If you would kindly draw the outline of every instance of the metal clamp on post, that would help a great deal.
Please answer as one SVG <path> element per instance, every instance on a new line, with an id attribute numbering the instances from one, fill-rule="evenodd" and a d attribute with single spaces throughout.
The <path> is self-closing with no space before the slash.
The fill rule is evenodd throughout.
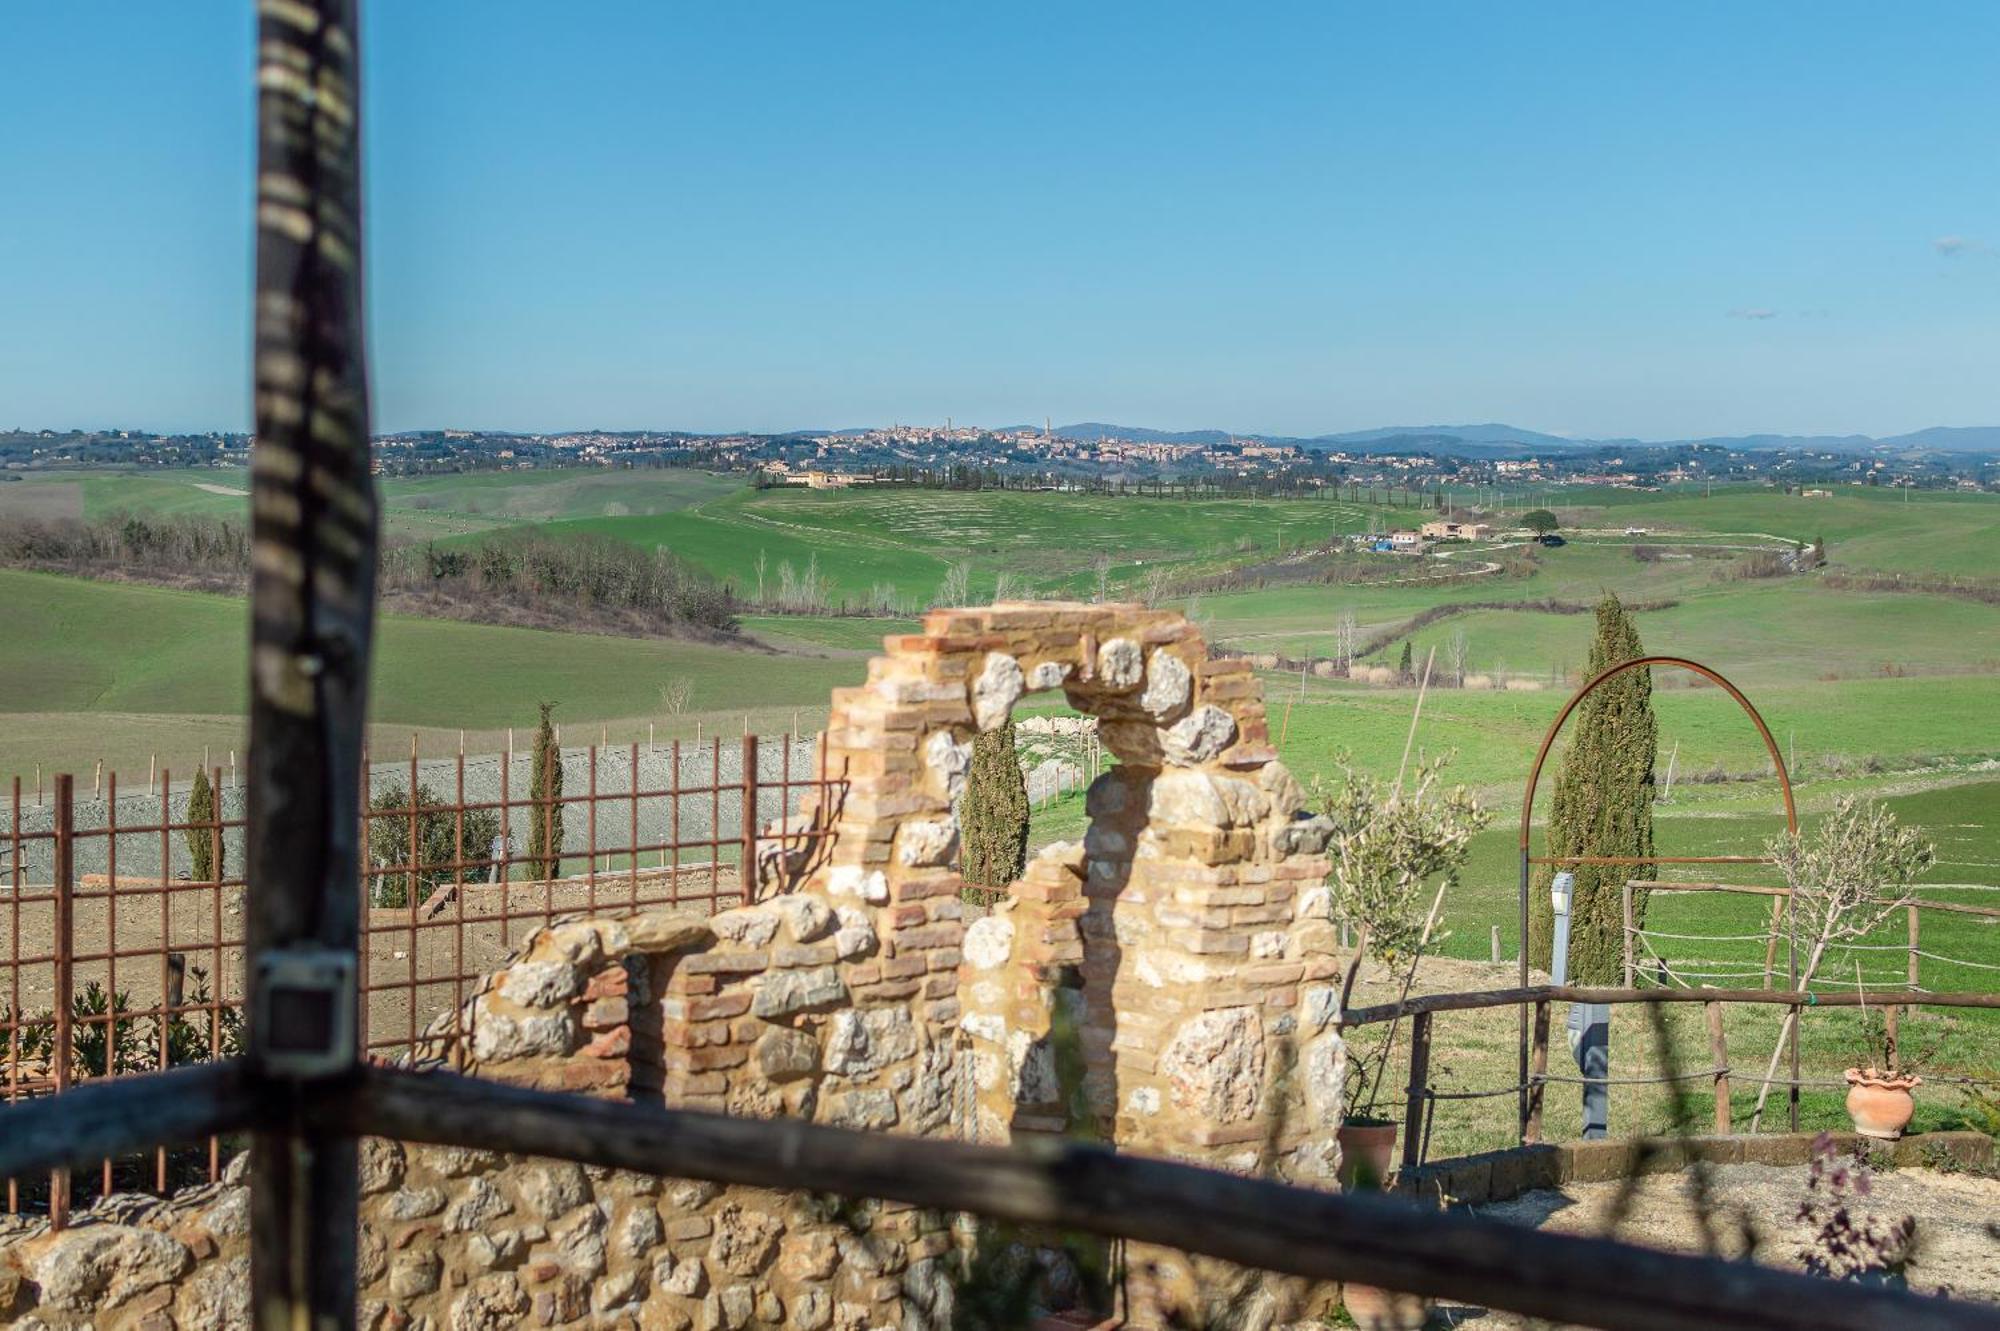
<path id="1" fill-rule="evenodd" d="M 257 960 L 252 998 L 251 1053 L 253 1064 L 268 1076 L 297 1080 L 315 1080 L 350 1072 L 356 1063 L 356 1020 L 357 1000 L 355 956 L 349 951 L 309 945 L 296 945 L 261 954 Z"/>

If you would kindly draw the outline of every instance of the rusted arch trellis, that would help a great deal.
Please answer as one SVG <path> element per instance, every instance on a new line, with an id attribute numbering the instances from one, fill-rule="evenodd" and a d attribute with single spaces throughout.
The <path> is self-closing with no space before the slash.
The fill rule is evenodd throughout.
<path id="1" fill-rule="evenodd" d="M 1746 695 L 1720 672 L 1691 659 L 1668 655 L 1649 655 L 1608 666 L 1577 689 L 1564 704 L 1542 738 L 1525 783 L 1519 829 L 1518 970 L 1520 988 L 1529 987 L 1528 935 L 1531 867 L 1536 864 L 1768 863 L 1763 856 L 1589 856 L 1533 857 L 1531 851 L 1533 805 L 1540 777 L 1557 737 L 1576 708 L 1597 688 L 1628 671 L 1659 666 L 1691 671 L 1723 689 L 1744 711 L 1761 737 L 1779 780 L 1789 834 L 1798 832 L 1796 808 L 1788 770 L 1768 726 Z M 1519 1124 L 1525 1135 L 1531 1115 L 1529 1006 L 1524 1002 L 1519 1009 Z M 1795 1044 L 1792 1101 L 1793 1129 L 1797 1126 L 1796 1048 Z"/>

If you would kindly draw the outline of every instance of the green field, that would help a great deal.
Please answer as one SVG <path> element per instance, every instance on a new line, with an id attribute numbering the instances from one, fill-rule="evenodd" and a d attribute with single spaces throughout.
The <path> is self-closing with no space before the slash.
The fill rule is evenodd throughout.
<path id="1" fill-rule="evenodd" d="M 1104 560 L 1112 587 L 1130 590 L 1157 564 L 1186 576 L 1272 556 L 1366 528 L 1371 509 L 1338 501 L 1183 500 L 996 491 L 963 492 L 893 488 L 823 491 L 787 488 L 734 493 L 649 517 L 590 517 L 548 528 L 549 535 L 572 529 L 675 552 L 754 595 L 758 554 L 766 557 L 766 589 L 774 594 L 780 562 L 802 571 L 810 562 L 833 583 L 834 599 L 862 600 L 880 583 L 917 605 L 926 604 L 954 564 L 970 564 L 972 597 L 986 600 L 1003 572 L 1021 594 L 1077 596 L 1095 591 L 1097 560 Z M 1371 510 L 1385 522 L 1390 510 Z"/>
<path id="2" fill-rule="evenodd" d="M 0 713 L 0 774 L 66 768 L 85 773 L 101 757 L 122 771 L 143 773 L 151 753 L 179 766 L 204 745 L 219 749 L 239 742 L 246 694 L 246 611 L 236 598 L 0 570 L 0 598 L 11 630 L 0 639 L 5 711 Z M 617 722 L 614 738 L 642 738 L 647 720 L 661 723 L 660 735 L 690 733 L 697 717 L 736 730 L 741 713 L 759 713 L 758 724 L 783 729 L 793 708 L 823 709 L 829 688 L 859 679 L 861 662 L 683 642 L 561 633 L 389 616 L 380 621 L 370 714 L 379 732 L 489 732 L 533 724 L 537 699 L 558 700 L 562 719 L 573 727 Z M 688 715 L 665 715 L 660 687 L 680 677 L 693 683 Z"/>
<path id="3" fill-rule="evenodd" d="M 2000 734 L 1978 721 L 2000 704 L 2000 608 L 1966 597 L 1833 590 L 1811 575 L 1737 582 L 1725 572 L 1745 548 L 1824 535 L 1836 569 L 1978 572 L 1995 563 L 2000 506 L 1990 496 L 1902 495 L 1849 487 L 1821 500 L 1738 486 L 1715 493 L 1561 490 L 1552 501 L 1572 530 L 1567 547 L 1536 551 L 1532 569 L 1443 582 L 1418 580 L 1484 567 L 1492 547 L 1456 547 L 1444 558 L 1379 557 L 1371 585 L 1303 583 L 1168 599 L 1203 622 L 1212 642 L 1248 651 L 1326 657 L 1343 613 L 1384 644 L 1369 660 L 1392 663 L 1406 639 L 1444 666 L 1462 633 L 1469 674 L 1513 679 L 1517 691 L 1433 689 L 1421 743 L 1456 749 L 1464 779 L 1510 802 L 1527 754 L 1585 659 L 1592 619 L 1526 606 L 1548 600 L 1585 607 L 1609 588 L 1633 603 L 1664 604 L 1637 617 L 1649 648 L 1705 660 L 1749 688 L 1789 754 L 1811 775 L 1826 761 L 1906 767 L 1919 757 L 1971 762 L 2000 751 Z M 768 596 L 776 596 L 781 565 L 818 571 L 836 598 L 867 599 L 880 587 L 912 610 L 928 604 L 953 565 L 971 566 L 969 600 L 986 599 L 1003 573 L 1020 594 L 1091 596 L 1102 559 L 1113 596 L 1142 593 L 1159 568 L 1177 577 L 1259 566 L 1366 526 L 1408 524 L 1423 515 L 1326 501 L 1182 500 L 989 491 L 748 489 L 738 478 L 684 470 L 565 470 L 390 479 L 381 488 L 392 537 L 470 540 L 530 523 L 541 533 L 587 532 L 674 552 L 754 595 L 760 554 Z M 456 735 L 524 720 L 538 697 L 558 698 L 570 722 L 621 728 L 715 726 L 746 711 L 822 707 L 828 687 L 860 678 L 863 657 L 912 619 L 765 615 L 745 619 L 746 646 L 722 647 L 389 618 L 373 698 L 377 724 Z M 0 642 L 0 771 L 185 747 L 235 733 L 243 695 L 241 605 L 226 598 L 14 573 L 0 575 L 0 602 L 11 630 Z M 1414 691 L 1271 675 L 1272 727 L 1303 774 L 1325 773 L 1341 747 L 1374 766 L 1398 754 Z M 8 516 L 41 511 L 99 516 L 125 509 L 240 516 L 242 471 L 56 473 L 5 486 Z M 1662 736 L 1682 775 L 1761 768 L 1753 733 L 1714 690 L 1681 688 L 1659 677 Z M 687 713 L 664 716 L 660 685 L 685 676 L 694 686 Z M 1672 556 L 1642 563 L 1631 551 L 1641 539 Z M 1412 617 L 1442 608 L 1445 616 L 1411 630 Z M 1524 606 L 1448 612 L 1470 602 Z"/>

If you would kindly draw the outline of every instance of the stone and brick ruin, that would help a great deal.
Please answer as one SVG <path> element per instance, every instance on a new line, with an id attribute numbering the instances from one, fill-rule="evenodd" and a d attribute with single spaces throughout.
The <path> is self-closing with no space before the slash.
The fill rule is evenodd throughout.
<path id="1" fill-rule="evenodd" d="M 835 691 L 823 756 L 845 784 L 802 818 L 814 835 L 772 842 L 758 863 L 758 902 L 706 918 L 670 913 L 561 921 L 537 931 L 467 1004 L 451 1054 L 476 1074 L 540 1088 L 989 1144 L 1049 1133 L 1313 1185 L 1333 1186 L 1343 1058 L 1335 1025 L 1338 959 L 1325 895 L 1327 827 L 1274 754 L 1248 663 L 1211 659 L 1199 632 L 1180 615 L 1138 607 L 1036 603 L 931 613 L 921 634 L 889 638 L 863 686 Z M 557 1326 L 857 1328 L 948 1325 L 965 1253 L 982 1246 L 978 1223 L 901 1206 L 641 1177 L 461 1150 L 366 1144 L 361 1325 L 380 1329 Z M 216 1187 L 85 1218 L 65 1233 L 0 1235 L 0 1313 L 24 1326 L 164 1329 L 243 1325 L 248 1304 L 244 1190 L 234 1174 Z M 1120 762 L 1090 786 L 1085 840 L 1048 846 L 992 911 L 976 919 L 961 901 L 955 814 L 976 732 L 1001 726 L 1023 695 L 1060 688 Z M 1291 1282 L 1244 1280 L 1208 1261 L 1125 1245 L 1117 1309 L 1135 1326 L 1206 1318 L 1221 1290 L 1250 1325 L 1306 1315 L 1309 1293 Z M 1014 1270 L 1032 1273 L 1045 1307 L 1080 1297 L 1078 1272 L 1050 1236 L 1008 1236 Z"/>

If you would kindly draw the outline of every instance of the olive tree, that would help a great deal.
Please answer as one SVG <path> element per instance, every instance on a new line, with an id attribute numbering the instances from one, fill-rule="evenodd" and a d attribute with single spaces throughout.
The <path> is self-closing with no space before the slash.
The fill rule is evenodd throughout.
<path id="1" fill-rule="evenodd" d="M 1915 829 L 1901 826 L 1893 813 L 1877 803 L 1843 795 L 1809 835 L 1790 832 L 1767 843 L 1766 850 L 1790 889 L 1789 915 L 1792 947 L 1806 957 L 1797 974 L 1797 989 L 1803 993 L 1832 954 L 1849 948 L 1907 908 L 1913 898 L 1912 882 L 1935 862 L 1935 848 Z M 1784 1019 L 1759 1094 L 1751 1129 L 1756 1132 L 1779 1060 L 1796 1023 L 1798 1008 L 1792 1007 Z"/>

